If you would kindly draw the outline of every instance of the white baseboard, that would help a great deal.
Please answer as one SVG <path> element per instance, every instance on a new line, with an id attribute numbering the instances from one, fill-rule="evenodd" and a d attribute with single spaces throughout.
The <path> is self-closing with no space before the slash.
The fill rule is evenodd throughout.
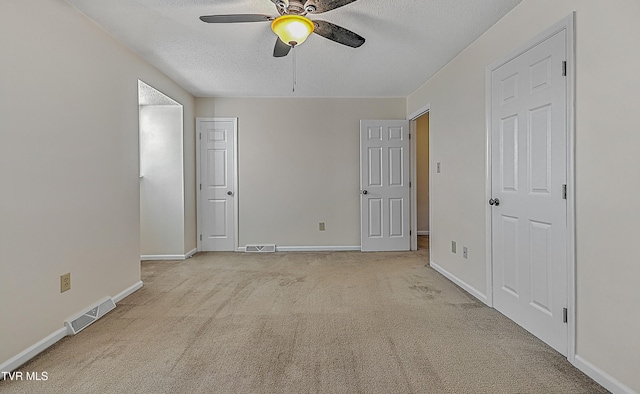
<path id="1" fill-rule="evenodd" d="M 277 246 L 275 251 L 282 252 L 315 252 L 338 251 L 361 251 L 361 246 Z"/>
<path id="2" fill-rule="evenodd" d="M 22 365 L 66 336 L 67 336 L 67 328 L 63 327 L 48 336 L 2 364 L 0 364 L 0 372 L 10 372 L 16 369 Z M 0 380 L 3 380 L 3 374 L 0 374 Z"/>
<path id="3" fill-rule="evenodd" d="M 417 235 L 420 236 L 427 236 L 431 233 L 428 231 L 417 231 Z"/>
<path id="4" fill-rule="evenodd" d="M 36 356 L 40 353 L 56 343 L 69 334 L 67 328 L 63 327 L 28 348 L 0 365 L 0 372 L 10 372 L 16 369 Z M 114 302 L 118 302 L 139 289 L 143 286 L 143 281 L 139 281 L 117 295 L 113 297 Z M 3 374 L 0 373 L 0 380 L 3 380 Z"/>
<path id="5" fill-rule="evenodd" d="M 615 394 L 638 394 L 634 390 L 627 386 L 610 375 L 578 355 L 576 355 L 573 365 L 601 385 L 606 389 Z"/>
<path id="6" fill-rule="evenodd" d="M 361 251 L 361 246 L 276 246 L 276 252 L 316 252 L 339 251 Z M 236 250 L 239 252 L 245 252 L 245 247 L 240 247 Z"/>
<path id="7" fill-rule="evenodd" d="M 133 293 L 143 287 L 143 283 L 142 281 L 138 281 L 138 282 L 113 297 L 113 301 L 116 303 L 120 302 L 120 301 Z"/>
<path id="8" fill-rule="evenodd" d="M 478 299 L 485 304 L 488 305 L 488 301 L 487 296 L 462 280 L 460 279 L 432 261 L 430 263 L 431 267 L 438 272 L 470 294 Z"/>
<path id="9" fill-rule="evenodd" d="M 602 370 L 578 355 L 575 355 L 573 365 L 608 390 L 614 394 L 637 394 L 637 392 Z M 430 266 L 448 279 L 487 305 L 488 302 L 487 297 L 476 289 L 463 281 L 432 261 Z"/>
<path id="10" fill-rule="evenodd" d="M 152 260 L 160 261 L 181 260 L 185 260 L 193 256 L 197 251 L 197 249 L 194 249 L 183 255 L 178 254 L 174 255 L 141 255 L 140 258 L 141 261 L 154 261 Z"/>

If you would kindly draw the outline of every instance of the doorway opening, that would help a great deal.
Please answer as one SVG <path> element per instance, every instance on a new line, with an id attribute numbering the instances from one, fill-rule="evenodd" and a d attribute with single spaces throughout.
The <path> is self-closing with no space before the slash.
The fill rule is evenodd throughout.
<path id="1" fill-rule="evenodd" d="M 429 165 L 430 158 L 429 151 L 429 111 L 415 120 L 416 126 L 415 130 L 416 148 L 416 198 L 417 230 L 418 241 L 417 246 L 418 250 L 429 249 L 430 220 L 429 217 L 429 188 L 430 184 Z"/>
<path id="2" fill-rule="evenodd" d="M 183 106 L 179 103 L 142 81 L 138 80 L 139 118 L 139 164 L 140 186 L 140 248 L 141 260 L 169 260 L 186 258 L 184 248 L 184 186 L 183 155 Z"/>
<path id="3" fill-rule="evenodd" d="M 409 116 L 411 132 L 411 182 L 412 186 L 411 191 L 411 250 L 428 250 L 430 246 L 430 240 L 431 230 L 430 219 L 431 215 L 430 208 L 430 200 L 429 196 L 431 187 L 430 164 L 431 135 L 430 130 L 430 105 L 428 104 Z"/>

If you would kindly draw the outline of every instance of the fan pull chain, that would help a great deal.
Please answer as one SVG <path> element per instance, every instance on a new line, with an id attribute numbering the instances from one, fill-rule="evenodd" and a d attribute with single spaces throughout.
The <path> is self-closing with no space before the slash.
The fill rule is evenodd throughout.
<path id="1" fill-rule="evenodd" d="M 292 91 L 295 92 L 295 88 L 297 83 L 297 79 L 296 70 L 297 72 L 296 55 L 295 47 L 296 46 L 292 47 L 292 63 L 293 61 L 292 68 Z"/>

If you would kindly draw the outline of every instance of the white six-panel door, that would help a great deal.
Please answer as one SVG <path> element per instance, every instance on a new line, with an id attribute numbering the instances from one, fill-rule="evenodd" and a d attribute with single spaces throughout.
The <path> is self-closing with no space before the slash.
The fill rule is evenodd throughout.
<path id="1" fill-rule="evenodd" d="M 199 177 L 200 201 L 199 205 L 200 239 L 200 251 L 233 251 L 236 247 L 235 210 L 236 199 L 235 172 L 235 154 L 236 120 L 218 120 L 206 118 L 197 118 L 197 129 L 200 147 L 199 164 L 200 168 Z"/>
<path id="2" fill-rule="evenodd" d="M 362 120 L 360 126 L 361 166 L 360 170 L 361 178 L 361 251 L 402 251 L 410 249 L 409 222 L 409 121 L 371 120 Z"/>
<path id="3" fill-rule="evenodd" d="M 563 63 L 566 59 L 566 32 L 563 30 L 493 71 L 490 76 L 491 100 L 492 214 L 493 296 L 494 307 L 561 353 L 567 355 L 568 331 L 563 318 L 563 310 L 567 305 L 567 207 L 563 189 L 567 181 L 567 101 L 566 78 L 563 74 Z"/>

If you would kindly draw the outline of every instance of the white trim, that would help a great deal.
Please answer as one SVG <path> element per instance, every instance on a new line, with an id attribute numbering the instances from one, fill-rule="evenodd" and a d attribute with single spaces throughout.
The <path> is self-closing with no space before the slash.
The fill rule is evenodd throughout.
<path id="1" fill-rule="evenodd" d="M 198 252 L 202 252 L 201 227 L 202 229 L 201 216 L 202 209 L 201 198 L 201 191 L 200 187 L 201 181 L 201 170 L 200 166 L 201 156 L 201 141 L 199 137 L 200 130 L 199 121 L 201 118 L 196 117 L 194 133 L 195 133 L 196 151 L 196 185 L 195 183 L 196 191 L 196 247 Z"/>
<path id="2" fill-rule="evenodd" d="M 485 304 L 487 304 L 487 299 L 486 295 L 481 292 L 449 272 L 437 264 L 431 261 L 430 266 L 435 270 L 444 276 L 458 286 Z"/>
<path id="3" fill-rule="evenodd" d="M 14 370 L 30 360 L 66 336 L 67 336 L 67 328 L 64 327 L 57 330 L 45 338 L 39 341 L 38 342 L 0 365 L 0 371 L 6 372 L 10 372 Z M 0 376 L 0 381 L 4 379 Z"/>
<path id="4" fill-rule="evenodd" d="M 417 231 L 417 235 L 420 236 L 427 236 L 429 235 L 429 231 Z"/>
<path id="5" fill-rule="evenodd" d="M 575 354 L 573 365 L 608 390 L 615 394 L 637 394 L 634 390 L 624 384 L 615 378 L 589 362 L 580 356 Z"/>
<path id="6" fill-rule="evenodd" d="M 576 345 L 576 266 L 575 249 L 576 245 L 575 234 L 575 32 L 574 27 L 575 11 L 552 26 L 511 52 L 487 66 L 485 73 L 485 95 L 486 161 L 485 165 L 486 171 L 485 202 L 491 198 L 491 165 L 492 161 L 491 152 L 491 75 L 493 71 L 551 37 L 564 30 L 566 34 L 567 85 L 566 90 L 567 100 L 566 104 L 567 112 L 567 158 L 567 219 L 567 281 L 568 335 L 567 358 L 570 362 L 574 362 Z M 488 305 L 493 307 L 492 252 L 492 246 L 491 211 L 490 206 L 486 204 L 485 212 L 486 228 L 486 276 Z"/>
<path id="7" fill-rule="evenodd" d="M 426 105 L 422 107 L 410 114 L 407 118 L 409 120 L 415 120 L 430 111 L 430 103 L 427 103 Z"/>
<path id="8" fill-rule="evenodd" d="M 135 283 L 135 284 L 124 290 L 112 298 L 115 303 L 119 302 L 136 291 L 143 287 L 143 281 L 139 281 Z"/>
<path id="9" fill-rule="evenodd" d="M 488 306 L 493 307 L 493 264 L 492 241 L 492 207 L 487 203 L 492 197 L 492 132 L 491 134 L 492 110 L 491 101 L 492 95 L 491 72 L 488 66 L 485 70 L 485 156 L 486 160 L 485 167 L 485 224 L 486 263 L 485 267 L 487 302 Z"/>
<path id="10" fill-rule="evenodd" d="M 234 185 L 233 196 L 235 197 L 234 206 L 234 241 L 234 245 L 233 250 L 238 249 L 239 245 L 239 206 L 238 181 L 239 181 L 238 174 L 239 167 L 238 150 L 238 118 L 232 118 L 234 126 Z"/>
<path id="11" fill-rule="evenodd" d="M 54 332 L 0 365 L 0 372 L 10 372 L 24 364 L 36 356 L 62 339 L 67 336 L 68 332 L 67 327 L 63 327 Z M 139 281 L 112 298 L 115 304 L 144 286 L 142 281 Z M 0 381 L 4 379 L 0 374 Z"/>
<path id="12" fill-rule="evenodd" d="M 316 252 L 339 251 L 361 251 L 361 246 L 276 246 L 276 252 Z M 236 250 L 240 252 L 245 252 L 245 247 L 240 247 Z"/>
<path id="13" fill-rule="evenodd" d="M 202 244 L 200 236 L 202 227 L 201 218 L 202 207 L 201 198 L 201 191 L 199 186 L 201 183 L 201 140 L 198 136 L 200 124 L 199 121 L 231 121 L 234 125 L 234 131 L 233 135 L 234 141 L 234 161 L 233 165 L 234 169 L 234 187 L 233 194 L 235 198 L 234 205 L 234 246 L 233 250 L 240 251 L 239 244 L 239 206 L 238 183 L 238 117 L 231 118 L 213 117 L 196 117 L 195 133 L 196 147 L 196 176 L 197 230 L 196 237 L 197 245 L 196 252 L 202 251 Z"/>
<path id="14" fill-rule="evenodd" d="M 410 182 L 412 186 L 410 190 L 410 250 L 414 251 L 418 249 L 417 242 L 418 231 L 417 230 L 417 173 L 417 120 L 410 120 L 410 135 L 414 137 L 410 139 Z"/>
<path id="15" fill-rule="evenodd" d="M 166 255 L 141 255 L 140 258 L 141 261 L 151 261 L 156 260 L 160 261 L 181 260 L 185 260 L 193 256 L 198 250 L 194 249 L 186 254 Z"/>
<path id="16" fill-rule="evenodd" d="M 361 251 L 361 246 L 276 246 L 276 252 L 329 252 L 333 251 L 337 252 L 350 251 Z M 235 250 L 238 252 L 245 252 L 245 247 L 239 247 Z"/>
<path id="17" fill-rule="evenodd" d="M 577 320 L 576 307 L 577 303 L 576 290 L 576 225 L 575 214 L 576 210 L 575 181 L 575 97 L 575 80 L 576 76 L 575 69 L 575 11 L 565 19 L 566 27 L 567 53 L 567 132 L 568 139 L 567 144 L 567 230 L 568 296 L 567 300 L 568 310 L 568 360 L 574 363 L 576 355 Z"/>
<path id="18" fill-rule="evenodd" d="M 361 251 L 361 246 L 277 246 L 276 249 L 277 252 L 315 252 L 338 251 Z"/>
<path id="19" fill-rule="evenodd" d="M 435 172 L 431 169 L 435 168 L 432 164 L 432 157 L 433 159 L 432 151 L 432 147 L 434 146 L 432 142 L 432 138 L 433 134 L 431 126 L 432 122 L 432 115 L 429 109 L 429 136 L 428 134 L 429 142 L 429 204 L 428 208 L 429 210 L 429 233 L 433 226 L 433 210 L 432 195 L 434 180 L 434 176 Z M 417 215 L 416 220 L 417 222 Z"/>

